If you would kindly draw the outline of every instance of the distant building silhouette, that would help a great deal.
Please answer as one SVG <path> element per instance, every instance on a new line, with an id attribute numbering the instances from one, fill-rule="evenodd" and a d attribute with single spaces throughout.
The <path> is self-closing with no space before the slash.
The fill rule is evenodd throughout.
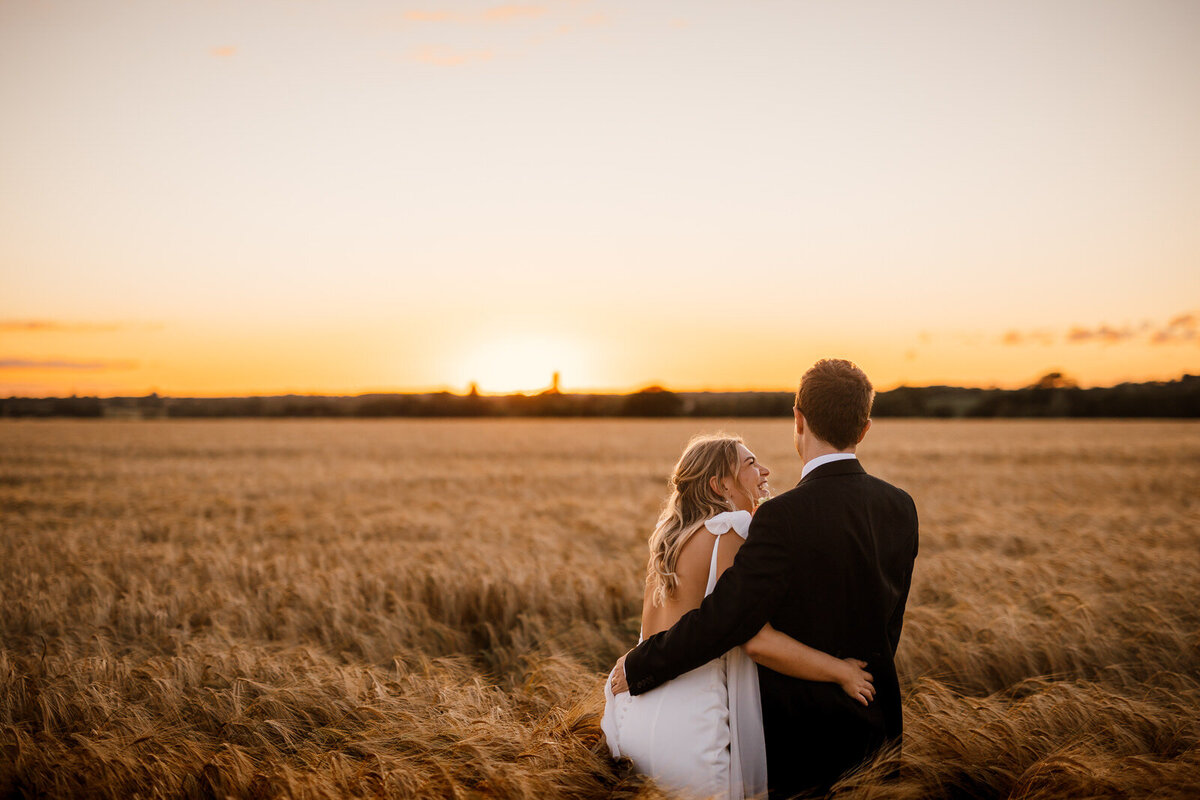
<path id="1" fill-rule="evenodd" d="M 552 375 L 552 382 L 549 388 L 539 393 L 541 395 L 558 395 L 562 394 L 560 386 L 560 372 L 556 371 Z"/>

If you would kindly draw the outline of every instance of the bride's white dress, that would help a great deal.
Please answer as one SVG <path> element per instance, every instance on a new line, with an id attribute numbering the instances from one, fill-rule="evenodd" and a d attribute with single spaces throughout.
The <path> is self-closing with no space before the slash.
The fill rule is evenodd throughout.
<path id="1" fill-rule="evenodd" d="M 638 771 L 654 778 L 659 785 L 688 797 L 712 797 L 736 800 L 766 795 L 767 773 L 757 669 L 741 646 L 638 697 L 625 693 L 614 697 L 608 680 L 605 684 L 606 703 L 601 725 L 614 758 L 629 757 Z M 745 539 L 751 516 L 746 510 L 718 514 L 704 524 L 713 537 L 713 548 L 705 596 L 712 592 L 717 580 L 717 545 L 720 536 L 732 530 Z"/>

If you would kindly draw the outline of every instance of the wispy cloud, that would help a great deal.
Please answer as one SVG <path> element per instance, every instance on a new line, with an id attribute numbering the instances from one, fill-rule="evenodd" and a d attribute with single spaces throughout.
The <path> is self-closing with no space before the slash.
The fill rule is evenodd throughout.
<path id="1" fill-rule="evenodd" d="M 461 21 L 465 16 L 455 12 L 445 11 L 407 10 L 402 15 L 402 20 L 406 22 L 423 23 L 446 22 Z"/>
<path id="2" fill-rule="evenodd" d="M 1173 318 L 1163 327 L 1153 332 L 1150 341 L 1154 344 L 1167 344 L 1194 341 L 1200 338 L 1200 314 L 1194 312 L 1181 314 Z"/>
<path id="3" fill-rule="evenodd" d="M 1136 335 L 1135 330 L 1129 326 L 1115 327 L 1106 324 L 1102 324 L 1097 327 L 1091 328 L 1076 326 L 1071 328 L 1066 335 L 1066 341 L 1072 343 L 1100 342 L 1106 344 L 1114 344 L 1133 339 Z"/>
<path id="4" fill-rule="evenodd" d="M 589 0 L 573 0 L 559 3 L 511 3 L 494 5 L 476 10 L 449 10 L 433 6 L 406 10 L 383 17 L 383 24 L 411 31 L 437 31 L 446 38 L 439 42 L 410 47 L 402 56 L 403 60 L 440 67 L 454 67 L 511 57 L 560 37 L 611 24 L 610 16 L 602 12 L 589 12 Z M 451 38 L 461 32 L 471 40 L 457 43 Z"/>
<path id="5" fill-rule="evenodd" d="M 502 5 L 485 10 L 481 17 L 488 22 L 506 22 L 515 20 L 535 18 L 544 15 L 547 10 L 544 6 L 536 5 Z"/>
<path id="6" fill-rule="evenodd" d="M 131 330 L 149 331 L 162 329 L 162 323 L 97 322 L 75 321 L 44 319 L 0 319 L 0 332 L 19 333 L 107 333 Z"/>
<path id="7" fill-rule="evenodd" d="M 1177 344 L 1196 341 L 1200 342 L 1200 311 L 1180 313 L 1166 322 L 1144 321 L 1136 325 L 1127 323 L 1119 325 L 1103 323 L 1092 326 L 1076 325 L 1059 332 L 1044 328 L 1029 331 L 1012 329 L 999 337 L 999 342 L 1005 346 L 1049 345 L 1061 342 L 1074 345 L 1101 344 L 1107 346 L 1133 342 L 1139 342 L 1155 345 Z"/>
<path id="8" fill-rule="evenodd" d="M 420 63 L 437 66 L 446 67 L 460 66 L 471 63 L 488 61 L 494 58 L 494 52 L 490 50 L 457 50 L 446 46 L 436 45 L 426 45 L 415 49 L 411 54 L 411 59 Z"/>
<path id="9" fill-rule="evenodd" d="M 8 358 L 0 360 L 0 370 L 48 370 L 87 371 L 105 371 L 134 369 L 138 366 L 138 362 L 125 360 L 106 360 L 80 361 L 61 359 L 40 359 Z"/>
<path id="10" fill-rule="evenodd" d="M 211 48 L 209 52 L 210 55 L 217 58 L 230 58 L 236 56 L 238 51 L 238 47 L 231 45 L 223 45 Z"/>
<path id="11" fill-rule="evenodd" d="M 494 6 L 474 13 L 439 10 L 411 9 L 404 11 L 400 18 L 404 23 L 454 23 L 458 24 L 505 23 L 542 17 L 549 11 L 545 5 L 525 4 L 508 4 Z"/>
<path id="12" fill-rule="evenodd" d="M 1053 333 L 1047 330 L 1041 329 L 1033 331 L 1021 331 L 1013 329 L 1006 332 L 1001 338 L 1001 343 L 1008 346 L 1017 346 L 1035 343 L 1043 345 L 1048 345 L 1053 343 L 1055 337 Z"/>

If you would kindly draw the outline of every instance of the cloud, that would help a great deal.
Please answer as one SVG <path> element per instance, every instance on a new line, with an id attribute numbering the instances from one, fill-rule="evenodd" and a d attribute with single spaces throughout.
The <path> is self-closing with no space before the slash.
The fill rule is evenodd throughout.
<path id="1" fill-rule="evenodd" d="M 1200 314 L 1193 312 L 1178 315 L 1170 320 L 1166 325 L 1152 333 L 1150 340 L 1152 344 L 1170 344 L 1197 340 L 1200 336 Z"/>
<path id="2" fill-rule="evenodd" d="M 411 59 L 420 63 L 436 66 L 450 67 L 459 66 L 475 62 L 488 61 L 495 57 L 493 51 L 487 50 L 462 51 L 439 45 L 428 45 L 417 48 L 412 52 Z"/>
<path id="3" fill-rule="evenodd" d="M 1006 346 L 1023 346 L 1033 344 L 1049 345 L 1059 341 L 1071 344 L 1093 344 L 1112 345 L 1135 341 L 1155 345 L 1173 344 L 1200 341 L 1200 312 L 1192 311 L 1178 314 L 1165 323 L 1155 323 L 1144 321 L 1137 325 L 1126 324 L 1118 326 L 1107 323 L 1091 326 L 1075 325 L 1060 333 L 1045 329 L 1027 331 L 1012 329 L 999 336 L 999 342 Z"/>
<path id="4" fill-rule="evenodd" d="M 546 13 L 546 7 L 535 5 L 502 5 L 485 10 L 482 15 L 483 20 L 490 22 L 506 22 L 519 19 L 527 19 L 541 16 Z"/>
<path id="5" fill-rule="evenodd" d="M 402 19 L 406 22 L 449 22 L 463 19 L 459 14 L 449 11 L 436 11 L 408 10 L 402 15 Z"/>
<path id="6" fill-rule="evenodd" d="M 209 52 L 211 56 L 218 58 L 230 58 L 237 55 L 238 50 L 237 46 L 227 45 L 212 47 Z"/>
<path id="7" fill-rule="evenodd" d="M 1066 341 L 1072 343 L 1080 343 L 1096 341 L 1106 344 L 1114 344 L 1134 338 L 1136 332 L 1127 325 L 1117 329 L 1105 323 L 1095 328 L 1087 328 L 1076 326 L 1071 328 L 1066 335 Z"/>
<path id="8" fill-rule="evenodd" d="M 124 370 L 137 368 L 138 363 L 134 361 L 118 360 L 76 361 L 60 359 L 37 359 L 9 358 L 0 360 L 0 370 L 48 370 L 95 371 Z"/>
<path id="9" fill-rule="evenodd" d="M 1042 329 L 1031 331 L 1021 331 L 1013 329 L 1004 333 L 1000 340 L 1001 344 L 1008 346 L 1018 346 L 1035 343 L 1043 345 L 1050 345 L 1054 340 L 1054 335 L 1050 331 Z"/>
<path id="10" fill-rule="evenodd" d="M 105 333 L 129 330 L 159 330 L 163 327 L 161 323 L 86 322 L 40 319 L 0 319 L 0 332 L 25 333 Z"/>
<path id="11" fill-rule="evenodd" d="M 515 3 L 499 4 L 472 11 L 443 10 L 432 5 L 424 9 L 410 9 L 384 16 L 385 25 L 413 29 L 431 29 L 435 25 L 449 37 L 466 28 L 475 39 L 476 49 L 460 48 L 452 43 L 425 44 L 410 50 L 401 56 L 403 60 L 438 66 L 461 66 L 465 64 L 496 60 L 509 57 L 558 37 L 580 33 L 585 29 L 610 25 L 613 19 L 604 12 L 589 13 L 588 0 L 574 0 L 570 2 L 548 3 Z M 526 37 L 519 43 L 499 41 L 499 28 L 520 27 Z"/>
<path id="12" fill-rule="evenodd" d="M 33 333 L 52 332 L 56 333 L 61 332 L 75 333 L 88 332 L 112 332 L 120 330 L 121 326 L 116 323 L 92 323 L 66 322 L 54 320 L 23 319 L 25 320 L 0 320 L 0 331 L 9 332 L 28 332 Z"/>
<path id="13" fill-rule="evenodd" d="M 545 15 L 549 10 L 543 5 L 527 5 L 509 4 L 494 6 L 477 13 L 463 13 L 452 11 L 411 9 L 404 12 L 400 18 L 404 23 L 454 23 L 461 24 L 484 23 L 505 23 L 536 18 Z"/>

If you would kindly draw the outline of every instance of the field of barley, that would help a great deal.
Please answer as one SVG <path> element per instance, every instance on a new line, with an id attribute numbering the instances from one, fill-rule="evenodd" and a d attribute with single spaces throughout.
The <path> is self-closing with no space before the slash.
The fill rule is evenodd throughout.
<path id="1" fill-rule="evenodd" d="M 0 797 L 246 797 L 649 798 L 663 796 L 655 786 L 609 758 L 598 727 L 603 673 L 636 640 L 646 539 L 664 496 L 669 469 L 691 433 L 721 429 L 740 433 L 770 467 L 776 492 L 795 484 L 801 466 L 791 447 L 790 420 L 532 421 L 308 421 L 0 422 Z M 879 421 L 859 450 L 867 470 L 910 491 L 921 513 L 921 547 L 898 660 L 905 699 L 906 745 L 834 789 L 836 798 L 1200 797 L 1200 425 L 1194 423 Z M 898 781 L 881 778 L 899 763 Z"/>

